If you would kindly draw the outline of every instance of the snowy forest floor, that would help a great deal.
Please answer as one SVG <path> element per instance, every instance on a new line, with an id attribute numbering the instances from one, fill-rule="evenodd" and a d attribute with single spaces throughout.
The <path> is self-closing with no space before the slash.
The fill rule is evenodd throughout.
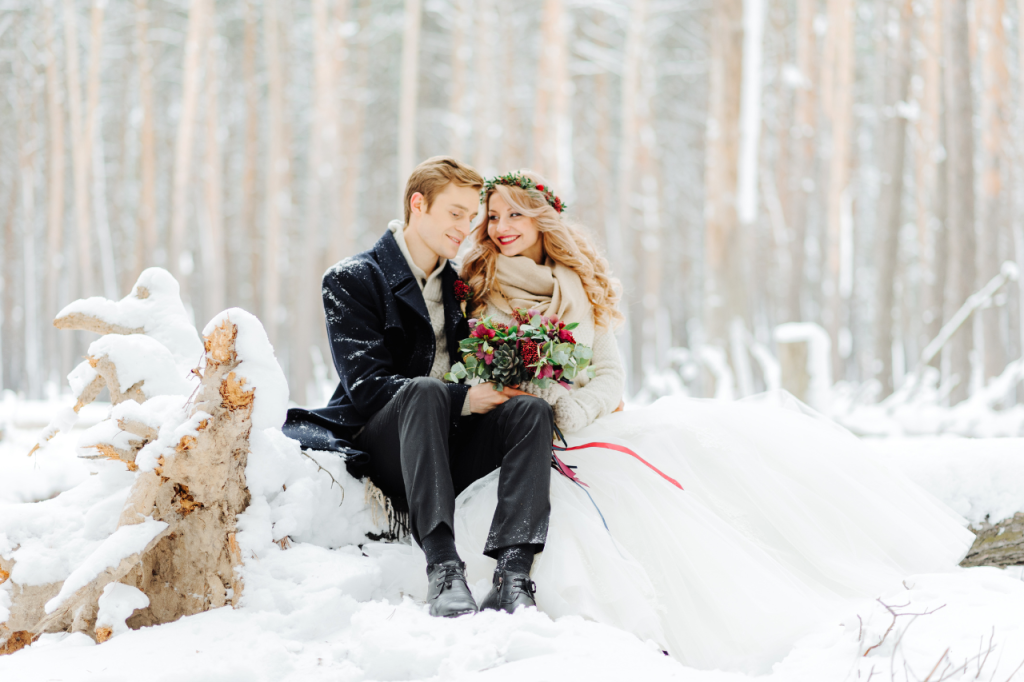
<path id="1" fill-rule="evenodd" d="M 801 639 L 769 675 L 756 678 L 745 674 L 694 670 L 662 654 L 656 645 L 610 627 L 570 616 L 556 620 L 532 610 L 511 615 L 488 613 L 452 620 L 432 619 L 421 602 L 426 585 L 422 552 L 412 545 L 369 543 L 332 549 L 300 542 L 245 562 L 245 594 L 240 609 L 222 608 L 157 627 L 128 632 L 98 646 L 85 635 L 49 634 L 15 655 L 0 657 L 0 677 L 4 682 L 55 680 L 111 681 L 122 680 L 397 680 L 660 680 L 818 682 L 837 680 L 1024 680 L 1024 642 L 1024 576 L 1021 569 L 971 568 L 943 574 L 907 576 L 904 590 L 851 604 L 848 614 Z M 971 521 L 998 520 L 1024 509 L 1024 439 L 924 438 L 873 439 L 868 443 L 925 488 Z M 75 457 L 75 434 L 59 434 L 42 457 L 25 457 L 56 404 L 20 402 L 8 397 L 0 406 L 0 515 L 6 506 L 48 499 L 89 477 L 89 465 Z M 103 417 L 105 406 L 93 405 L 83 412 L 79 429 Z M 485 590 L 486 581 L 477 581 L 473 591 Z"/>

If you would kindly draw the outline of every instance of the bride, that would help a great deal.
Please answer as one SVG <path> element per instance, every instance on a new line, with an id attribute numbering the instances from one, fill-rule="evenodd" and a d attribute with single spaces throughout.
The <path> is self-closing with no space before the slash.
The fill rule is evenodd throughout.
<path id="1" fill-rule="evenodd" d="M 620 411 L 625 375 L 615 339 L 617 283 L 586 232 L 563 219 L 561 202 L 541 176 L 524 170 L 488 180 L 482 193 L 483 218 L 461 272 L 474 294 L 471 316 L 509 323 L 515 310 L 526 307 L 576 323 L 575 340 L 593 348 L 594 377 L 580 376 L 572 389 L 523 387 L 552 404 L 556 422 L 572 446 L 600 443 L 626 447 L 652 466 L 614 449 L 592 447 L 562 454 L 587 489 L 562 476 L 552 477 L 550 525 L 545 549 L 535 560 L 532 575 L 542 586 L 536 595 L 537 607 L 553 617 L 577 615 L 623 628 L 655 643 L 688 666 L 764 673 L 790 650 L 795 640 L 839 612 L 850 599 L 879 596 L 910 574 L 952 570 L 974 539 L 957 515 L 866 451 L 854 436 L 785 393 L 732 403 L 672 397 L 639 410 Z M 490 576 L 495 562 L 481 554 L 496 501 L 497 472 L 473 484 L 458 497 L 455 535 L 471 576 Z M 490 581 L 482 579 L 474 591 L 486 591 Z"/>

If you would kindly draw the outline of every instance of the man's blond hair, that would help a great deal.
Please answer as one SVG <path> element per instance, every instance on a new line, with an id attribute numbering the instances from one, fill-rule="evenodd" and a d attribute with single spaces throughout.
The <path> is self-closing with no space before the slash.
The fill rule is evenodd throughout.
<path id="1" fill-rule="evenodd" d="M 411 214 L 410 202 L 415 192 L 423 195 L 426 209 L 428 212 L 433 202 L 449 183 L 454 183 L 459 186 L 482 189 L 484 182 L 483 178 L 475 169 L 448 156 L 435 156 L 424 161 L 415 168 L 408 179 L 405 192 L 405 224 L 408 225 Z"/>

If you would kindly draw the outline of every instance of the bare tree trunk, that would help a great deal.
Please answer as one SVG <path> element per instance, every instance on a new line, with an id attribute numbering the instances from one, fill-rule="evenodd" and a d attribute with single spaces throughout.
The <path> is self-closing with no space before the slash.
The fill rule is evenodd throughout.
<path id="1" fill-rule="evenodd" d="M 649 48 L 644 48 L 641 53 L 639 95 L 634 105 L 637 111 L 637 127 L 640 135 L 636 149 L 636 165 L 639 182 L 634 188 L 639 194 L 641 208 L 636 223 L 632 225 L 633 241 L 632 251 L 638 273 L 642 273 L 642 296 L 631 317 L 631 348 L 636 376 L 641 378 L 644 365 L 657 367 L 665 358 L 659 356 L 659 348 L 663 348 L 660 337 L 668 332 L 659 328 L 658 318 L 661 311 L 662 267 L 662 241 L 659 168 L 656 156 L 656 141 L 652 108 L 656 84 L 656 68 Z"/>
<path id="2" fill-rule="evenodd" d="M 947 209 L 950 253 L 954 256 L 949 259 L 950 308 L 955 311 L 972 294 L 976 282 L 974 204 L 974 177 L 973 108 L 970 76 L 969 37 L 967 18 L 967 3 L 960 0 L 952 0 L 946 7 L 944 44 L 945 62 L 944 95 L 946 117 L 947 155 Z M 952 372 L 959 382 L 950 394 L 951 403 L 956 404 L 968 397 L 971 374 L 970 355 L 973 347 L 971 325 L 965 325 L 958 330 L 951 340 L 950 360 Z"/>
<path id="3" fill-rule="evenodd" d="M 201 83 L 201 63 L 209 0 L 191 0 L 183 63 L 181 111 L 175 143 L 175 157 L 173 178 L 170 236 L 168 253 L 169 269 L 179 281 L 183 299 L 188 301 L 190 297 L 188 274 L 182 267 L 182 261 L 185 254 L 190 201 L 188 196 L 192 167 L 193 137 Z"/>
<path id="4" fill-rule="evenodd" d="M 452 83 L 449 104 L 449 114 L 451 118 L 450 145 L 452 157 L 461 158 L 465 152 L 465 146 L 469 121 L 466 100 L 467 71 L 470 60 L 467 53 L 469 49 L 468 38 L 471 34 L 471 5 L 469 0 L 456 0 L 454 7 L 452 47 L 451 57 L 452 61 Z"/>
<path id="5" fill-rule="evenodd" d="M 24 317 L 23 321 L 24 365 L 24 393 L 31 399 L 40 399 L 42 387 L 38 336 L 39 327 L 35 238 L 36 230 L 36 194 L 35 151 L 39 145 L 40 129 L 38 121 L 34 83 L 36 75 L 34 66 L 22 57 L 15 60 L 14 77 L 20 81 L 16 87 L 16 109 L 19 113 L 18 120 L 18 172 L 20 177 L 21 199 L 21 210 L 20 231 L 23 261 L 22 265 Z"/>
<path id="6" fill-rule="evenodd" d="M 148 37 L 148 27 L 152 20 L 146 0 L 136 0 L 136 46 L 139 65 L 139 93 L 142 118 L 139 129 L 140 139 L 139 161 L 140 187 L 135 263 L 133 281 L 137 278 L 148 265 L 152 264 L 156 247 L 156 163 L 155 110 L 153 92 L 153 59 Z"/>
<path id="7" fill-rule="evenodd" d="M 204 317 L 210 317 L 225 309 L 226 283 L 225 279 L 226 257 L 223 211 L 223 190 L 222 186 L 223 166 L 220 138 L 219 97 L 220 83 L 218 75 L 218 35 L 212 10 L 205 38 L 205 94 L 206 116 L 204 175 L 206 219 L 206 233 L 201 241 L 204 257 L 204 282 L 206 311 Z"/>
<path id="8" fill-rule="evenodd" d="M 323 185 L 333 186 L 332 170 L 338 156 L 329 153 L 337 138 L 332 133 L 337 122 L 334 64 L 333 36 L 337 34 L 337 27 L 332 24 L 328 11 L 327 0 L 313 0 L 313 68 L 314 76 L 313 115 L 310 132 L 309 165 L 307 181 L 306 214 L 302 232 L 302 240 L 306 253 L 319 253 L 323 218 Z M 295 382 L 292 393 L 303 405 L 316 401 L 315 392 L 311 390 L 312 370 L 312 341 L 314 306 L 318 305 L 319 271 L 309 266 L 299 270 L 297 318 L 294 340 L 296 349 L 293 363 Z"/>
<path id="9" fill-rule="evenodd" d="M 487 176 L 495 170 L 496 156 L 496 145 L 492 131 L 492 127 L 498 113 L 498 108 L 495 101 L 497 90 L 496 84 L 497 72 L 495 65 L 495 42 L 494 37 L 497 33 L 495 10 L 495 0 L 478 0 L 474 3 L 478 20 L 475 29 L 477 40 L 477 47 L 475 56 L 476 76 L 476 100 L 474 130 L 474 167 Z"/>
<path id="10" fill-rule="evenodd" d="M 346 39 L 338 29 L 357 17 L 349 18 L 350 6 L 355 0 L 337 0 L 333 17 L 335 29 L 326 36 L 331 48 L 331 60 L 330 119 L 326 124 L 330 137 L 328 149 L 333 158 L 330 162 L 333 169 L 329 204 L 333 213 L 327 222 L 328 229 L 323 269 L 354 253 L 353 226 L 342 221 L 346 209 L 345 202 L 348 184 L 355 185 L 356 176 L 351 175 L 347 165 L 352 161 L 350 150 L 362 148 L 359 140 L 349 139 L 346 128 L 348 109 L 355 109 L 359 106 L 350 104 L 354 101 L 360 102 L 363 100 L 346 96 L 352 85 L 351 66 L 356 61 L 350 56 L 354 48 L 354 42 Z"/>
<path id="11" fill-rule="evenodd" d="M 983 82 L 981 107 L 982 131 L 981 223 L 977 278 L 978 283 L 986 282 L 999 273 L 1001 265 L 1000 242 L 1006 228 L 1009 202 L 1004 178 L 1007 172 L 1007 150 L 1011 144 L 1007 135 L 1008 113 L 1006 98 L 1009 78 L 1007 70 L 1007 43 L 1002 21 L 1005 13 L 1005 0 L 984 0 L 983 22 L 981 28 L 985 36 L 982 59 L 982 78 Z M 984 376 L 986 380 L 1001 375 L 1007 361 L 1005 340 L 1001 323 L 1006 309 L 992 306 L 980 311 L 983 344 Z"/>
<path id="12" fill-rule="evenodd" d="M 635 247 L 633 227 L 635 218 L 633 198 L 636 190 L 635 173 L 638 146 L 640 142 L 640 118 L 636 103 L 641 95 L 641 76 L 648 4 L 647 0 L 639 0 L 631 5 L 625 49 L 625 59 L 623 67 L 621 102 L 621 127 L 620 143 L 618 217 L 615 227 L 609 234 L 609 252 L 613 254 L 613 267 L 623 275 L 627 321 L 630 327 L 629 346 L 627 350 L 629 387 L 630 393 L 635 393 L 642 385 L 643 373 L 642 350 L 635 342 L 642 332 L 643 317 L 642 294 L 643 281 L 637 259 L 640 253 L 630 254 Z"/>
<path id="13" fill-rule="evenodd" d="M 44 16 L 47 57 L 46 66 L 46 87 L 49 133 L 48 137 L 49 147 L 47 194 L 48 205 L 47 218 L 47 247 L 44 262 L 46 282 L 43 301 L 43 319 L 51 319 L 56 316 L 60 300 L 58 289 L 58 280 L 61 269 L 61 252 L 63 248 L 64 226 L 65 136 L 64 129 L 64 110 L 56 44 L 56 32 L 54 24 L 54 1 L 50 0 L 45 6 Z M 45 350 L 51 370 L 46 379 L 52 379 L 59 371 L 59 350 L 54 334 L 46 334 Z"/>
<path id="14" fill-rule="evenodd" d="M 875 366 L 879 368 L 876 377 L 882 388 L 881 397 L 887 397 L 894 390 L 893 363 L 893 316 L 895 312 L 895 285 L 899 247 L 899 233 L 902 222 L 903 183 L 906 136 L 906 121 L 897 108 L 906 99 L 910 78 L 910 62 L 912 7 L 912 0 L 903 0 L 900 11 L 899 36 L 888 39 L 887 92 L 885 107 L 886 119 L 883 124 L 881 170 L 882 182 L 879 199 L 877 281 L 876 285 Z M 909 293 L 904 289 L 904 298 Z"/>
<path id="15" fill-rule="evenodd" d="M 89 142 L 91 138 L 87 129 L 83 131 L 82 93 L 81 88 L 76 13 L 73 0 L 64 0 L 65 49 L 67 62 L 68 98 L 72 145 L 74 208 L 76 225 L 80 295 L 87 296 L 94 293 L 94 279 L 88 197 Z"/>
<path id="16" fill-rule="evenodd" d="M 747 315 L 746 280 L 743 270 L 744 257 L 742 232 L 737 213 L 738 167 L 740 124 L 743 29 L 743 0 L 723 0 L 715 4 L 712 17 L 710 70 L 709 111 L 705 169 L 705 290 L 704 331 L 707 344 L 728 350 L 733 319 L 743 320 Z"/>
<path id="17" fill-rule="evenodd" d="M 946 313 L 953 314 L 956 309 L 951 309 L 946 294 L 948 286 L 949 258 L 949 249 L 950 239 L 947 221 L 948 201 L 948 163 L 947 158 L 944 154 L 942 159 L 936 166 L 935 195 L 933 202 L 935 216 L 934 229 L 932 237 L 934 246 L 934 280 L 930 289 L 930 308 L 933 313 L 933 319 L 927 326 L 929 341 L 937 337 L 946 318 Z M 939 127 L 939 140 L 943 150 L 947 149 L 946 116 L 940 116 Z M 942 370 L 942 354 L 936 354 L 931 363 L 936 368 Z"/>
<path id="18" fill-rule="evenodd" d="M 603 70 L 594 76 L 596 117 L 594 155 L 596 165 L 594 172 L 596 176 L 594 187 L 596 196 L 594 222 L 589 223 L 593 234 L 602 241 L 605 253 L 609 252 L 610 238 L 609 231 L 614 223 L 609 217 L 610 207 L 611 175 L 610 171 L 612 167 L 610 141 L 612 137 L 611 122 L 612 101 L 610 95 L 609 74 Z M 598 11 L 594 22 L 603 27 L 603 12 Z M 603 48 L 608 45 L 602 43 Z"/>
<path id="19" fill-rule="evenodd" d="M 243 164 L 241 188 L 240 225 L 239 234 L 245 235 L 246 247 L 249 263 L 250 300 L 244 301 L 254 310 L 261 309 L 262 277 L 260 239 L 260 233 L 256 218 L 257 198 L 257 182 L 259 159 L 259 91 L 256 79 L 257 22 L 254 0 L 244 0 L 244 27 L 242 72 L 245 96 L 245 118 Z"/>
<path id="20" fill-rule="evenodd" d="M 852 279 L 843 270 L 844 261 L 848 263 L 853 259 L 845 258 L 844 248 L 850 248 L 852 240 L 844 231 L 850 230 L 850 198 L 848 192 L 850 177 L 853 135 L 852 118 L 852 96 L 854 68 L 853 25 L 855 19 L 852 0 L 835 0 L 829 23 L 829 40 L 833 50 L 834 62 L 828 111 L 831 119 L 832 143 L 827 201 L 827 255 L 826 262 L 829 280 L 832 284 L 825 320 L 832 342 L 832 359 L 833 377 L 843 377 L 838 340 L 840 331 L 846 324 Z"/>
<path id="21" fill-rule="evenodd" d="M 1024 41 L 1024 0 L 1017 0 L 1018 29 L 1018 110 L 1024 101 L 1024 49 L 1020 49 L 1020 43 Z M 1018 345 L 1020 356 L 1024 356 L 1024 276 L 1016 280 L 1018 309 L 1017 318 Z M 1021 217 L 1019 212 L 1014 223 L 1013 235 L 1014 249 L 1019 270 L 1024 274 L 1024 228 L 1021 224 Z M 1017 181 L 1013 186 L 1018 186 L 1024 171 L 1024 150 L 1023 148 L 1018 162 Z M 1018 401 L 1024 401 L 1024 386 L 1018 386 L 1017 391 Z M 1022 211 L 1019 205 L 1016 210 Z M 1024 118 L 1020 119 L 1024 124 Z"/>
<path id="22" fill-rule="evenodd" d="M 923 59 L 919 65 L 922 77 L 921 114 L 917 123 L 918 138 L 915 147 L 915 193 L 919 249 L 922 255 L 922 268 L 923 274 L 921 299 L 924 303 L 922 343 L 927 343 L 939 333 L 943 320 L 942 307 L 946 265 L 945 261 L 944 198 L 939 190 L 946 167 L 939 160 L 944 152 L 941 127 L 942 69 L 942 21 L 944 0 L 932 0 L 925 12 L 922 24 L 922 49 Z"/>
<path id="23" fill-rule="evenodd" d="M 90 156 L 92 168 L 92 199 L 93 215 L 100 256 L 101 274 L 104 296 L 111 298 L 117 298 L 117 270 L 108 211 L 107 206 L 105 142 L 101 132 L 102 124 L 102 110 L 97 110 L 95 118 L 95 122 L 93 126 L 95 142 Z"/>
<path id="24" fill-rule="evenodd" d="M 791 188 L 791 207 L 790 276 L 787 289 L 786 320 L 799 321 L 803 319 L 802 296 L 805 280 L 806 244 L 809 202 L 815 186 L 814 174 L 816 155 L 815 141 L 817 125 L 819 72 L 817 42 L 813 24 L 817 13 L 817 0 L 798 0 L 797 19 L 797 64 L 803 81 L 796 95 L 794 136 L 797 146 L 793 184 Z"/>
<path id="25" fill-rule="evenodd" d="M 399 205 L 404 209 L 404 196 L 405 184 L 415 165 L 416 153 L 416 135 L 419 70 L 419 44 L 421 25 L 421 0 L 405 0 L 405 8 L 399 110 L 398 181 Z"/>
<path id="26" fill-rule="evenodd" d="M 564 193 L 569 171 L 560 164 L 559 149 L 566 126 L 564 119 L 567 114 L 567 98 L 565 84 L 567 73 L 567 42 L 568 36 L 565 23 L 565 8 L 562 0 L 545 0 L 541 19 L 542 33 L 542 50 L 538 62 L 536 79 L 537 87 L 534 107 L 531 164 L 535 169 L 549 177 L 559 191 Z"/>
<path id="27" fill-rule="evenodd" d="M 363 140 L 368 103 L 365 96 L 369 75 L 369 46 L 364 36 L 355 45 L 356 78 L 353 90 L 356 94 L 353 105 L 352 119 L 344 137 L 346 141 L 345 150 L 345 170 L 344 185 L 339 192 L 342 197 L 340 229 L 337 233 L 338 259 L 355 254 L 357 239 L 358 198 L 359 178 L 363 168 Z M 365 18 L 370 6 L 369 0 L 363 0 L 359 8 L 360 22 Z"/>
<path id="28" fill-rule="evenodd" d="M 532 145 L 532 130 L 527 132 L 524 128 L 521 113 L 522 109 L 515 100 L 508 100 L 501 109 L 502 150 L 500 156 L 500 168 L 505 169 L 523 168 L 529 155 L 525 150 L 525 145 Z M 498 10 L 497 18 L 501 26 L 510 28 L 505 30 L 501 40 L 503 52 L 501 59 L 504 64 L 513 63 L 521 52 L 521 39 L 519 31 L 515 30 L 517 18 L 516 6 L 505 3 Z M 502 86 L 505 92 L 511 92 L 520 84 L 522 77 L 516 70 L 505 68 L 503 75 Z M 539 165 L 535 170 L 542 171 Z M 552 175 L 550 181 L 555 182 Z"/>
<path id="29" fill-rule="evenodd" d="M 268 76 L 267 118 L 268 124 L 268 142 L 266 188 L 266 219 L 263 264 L 263 296 L 262 317 L 272 344 L 276 346 L 278 339 L 278 322 L 281 281 L 280 269 L 283 225 L 283 215 L 288 209 L 290 202 L 287 184 L 288 165 L 289 161 L 284 138 L 284 78 L 280 42 L 279 7 L 278 0 L 268 0 L 264 6 L 264 37 Z"/>

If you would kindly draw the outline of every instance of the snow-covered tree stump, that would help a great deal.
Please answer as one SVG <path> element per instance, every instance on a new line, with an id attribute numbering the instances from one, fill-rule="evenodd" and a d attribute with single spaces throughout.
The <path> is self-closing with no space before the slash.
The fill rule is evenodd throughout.
<path id="1" fill-rule="evenodd" d="M 86 431 L 78 445 L 83 456 L 123 462 L 122 472 L 105 470 L 115 483 L 133 477 L 114 530 L 61 581 L 42 582 L 27 569 L 18 577 L 17 547 L 4 549 L 7 538 L 0 526 L 0 584 L 9 580 L 10 607 L 1 609 L 0 654 L 16 651 L 44 632 L 81 631 L 101 642 L 125 628 L 158 624 L 237 602 L 243 587 L 236 569 L 243 562 L 236 536 L 236 517 L 248 507 L 250 497 L 245 476 L 254 412 L 260 411 L 260 429 L 281 422 L 288 389 L 262 326 L 252 315 L 237 309 L 226 311 L 208 325 L 202 345 L 179 300 L 177 282 L 161 269 L 145 271 L 130 296 L 118 303 L 93 298 L 70 305 L 56 318 L 58 328 L 94 330 L 106 335 L 91 345 L 87 360 L 69 376 L 77 401 L 74 413 L 108 387 L 113 405 L 109 418 Z M 37 445 L 44 449 L 50 437 L 74 424 L 74 415 L 62 414 L 55 419 Z M 190 374 L 201 378 L 197 388 L 186 379 Z M 197 369 L 188 366 L 203 359 Z"/>

